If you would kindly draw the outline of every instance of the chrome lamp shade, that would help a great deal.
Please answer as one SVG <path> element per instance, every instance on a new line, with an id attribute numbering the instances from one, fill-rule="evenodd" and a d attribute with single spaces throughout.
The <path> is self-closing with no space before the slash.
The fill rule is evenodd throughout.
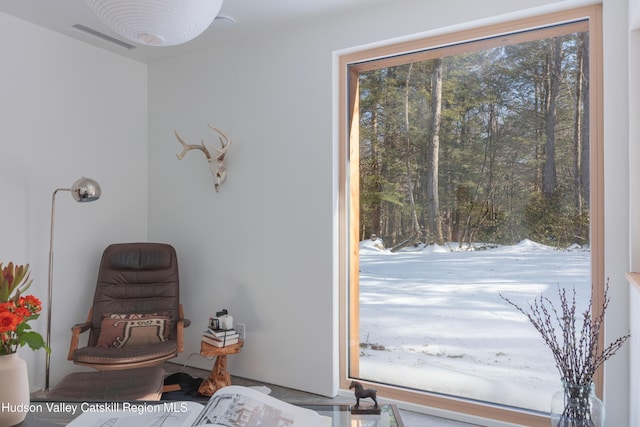
<path id="1" fill-rule="evenodd" d="M 96 15 L 111 29 L 127 39 L 140 44 L 154 46 L 169 46 L 181 44 L 191 40 L 198 36 L 208 28 L 216 17 L 222 5 L 222 0 L 86 0 Z"/>
<path id="2" fill-rule="evenodd" d="M 82 177 L 73 183 L 71 190 L 72 196 L 77 202 L 89 202 L 97 200 L 101 195 L 101 187 L 94 179 Z"/>

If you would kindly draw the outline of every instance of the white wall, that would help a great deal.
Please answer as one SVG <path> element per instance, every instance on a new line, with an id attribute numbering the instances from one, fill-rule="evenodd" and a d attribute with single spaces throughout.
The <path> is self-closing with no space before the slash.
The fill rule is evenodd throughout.
<path id="1" fill-rule="evenodd" d="M 114 241 L 145 240 L 147 233 L 147 66 L 140 64 L 0 13 L 0 51 L 3 55 L 0 76 L 0 262 L 31 263 L 34 282 L 29 291 L 46 303 L 51 200 L 53 189 L 60 187 L 69 188 L 78 177 L 90 176 L 102 185 L 103 196 L 98 202 L 79 205 L 66 192 L 58 193 L 56 200 L 54 292 L 52 331 L 52 355 L 51 384 L 55 383 L 75 366 L 66 360 L 72 324 L 85 321 L 95 285 L 97 268 L 103 247 Z M 44 386 L 44 351 L 35 352 L 23 347 L 19 354 L 28 361 L 32 390 Z M 46 313 L 34 325 L 45 336 Z"/>
<path id="2" fill-rule="evenodd" d="M 181 254 L 184 302 L 195 324 L 187 336 L 187 353 L 197 351 L 199 334 L 207 316 L 216 309 L 228 307 L 238 320 L 248 324 L 248 341 L 243 353 L 230 359 L 232 373 L 325 394 L 334 394 L 337 369 L 331 326 L 337 317 L 332 301 L 336 290 L 332 274 L 333 215 L 331 208 L 334 198 L 331 106 L 332 84 L 330 76 L 332 52 L 382 40 L 485 19 L 511 12 L 519 12 L 542 3 L 538 1 L 504 2 L 478 2 L 458 0 L 440 4 L 406 0 L 374 5 L 353 14 L 302 23 L 204 52 L 150 66 L 150 238 L 174 241 Z M 626 5 L 609 0 L 605 2 L 605 155 L 607 258 L 605 273 L 612 280 L 612 302 L 607 330 L 608 337 L 626 332 L 628 313 L 626 305 L 627 233 L 626 101 L 626 50 L 617 47 L 626 43 Z M 207 123 L 220 127 L 235 140 L 228 157 L 228 180 L 216 195 L 202 153 L 192 153 L 180 162 L 173 156 L 181 149 L 172 134 L 174 127 L 193 144 L 203 138 L 213 142 L 214 134 L 205 127 Z M 608 364 L 606 393 L 610 425 L 626 425 L 627 353 L 623 350 Z M 188 362 L 206 368 L 210 364 L 195 357 Z M 557 2 L 562 8 L 587 2 Z"/>
<path id="3" fill-rule="evenodd" d="M 607 316 L 605 326 L 605 339 L 608 343 L 629 331 L 628 284 L 624 274 L 630 269 L 629 260 L 629 195 L 630 175 L 628 159 L 629 153 L 629 129 L 628 106 L 629 99 L 628 44 L 628 3 L 617 0 L 603 0 L 604 106 L 604 137 L 605 259 L 605 277 L 610 280 L 610 291 L 611 303 L 607 310 Z M 607 416 L 606 426 L 629 426 L 629 363 L 629 344 L 608 361 L 605 367 L 605 379 L 604 398 Z"/>
<path id="4" fill-rule="evenodd" d="M 631 28 L 629 35 L 628 55 L 629 59 L 629 138 L 628 164 L 629 168 L 629 201 L 630 271 L 640 271 L 640 198 L 636 196 L 640 190 L 640 171 L 638 167 L 640 159 L 640 145 L 638 141 L 640 137 L 640 123 L 637 119 L 640 115 L 640 85 L 637 78 L 640 73 L 640 64 L 638 52 L 640 48 L 640 0 L 629 0 L 629 12 Z M 629 426 L 640 427 L 640 366 L 637 362 L 630 365 L 629 380 L 630 384 L 629 403 L 630 413 Z M 640 330 L 640 316 L 638 310 L 640 306 L 640 293 L 630 285 L 630 322 L 636 322 L 629 327 L 635 331 Z M 640 338 L 634 333 L 630 339 L 630 360 L 639 360 L 640 354 Z"/>

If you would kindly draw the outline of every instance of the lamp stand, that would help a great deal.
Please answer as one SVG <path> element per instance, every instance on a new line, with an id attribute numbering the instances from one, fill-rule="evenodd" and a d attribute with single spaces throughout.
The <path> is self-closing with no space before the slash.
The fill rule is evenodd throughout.
<path id="1" fill-rule="evenodd" d="M 71 188 L 59 188 L 54 191 L 52 195 L 51 209 L 50 236 L 48 276 L 47 322 L 46 341 L 46 346 L 51 349 L 52 298 L 53 278 L 53 258 L 54 254 L 53 249 L 54 235 L 55 202 L 58 191 L 69 191 L 73 197 L 77 202 L 89 202 L 98 200 L 101 194 L 101 188 L 97 182 L 89 178 L 83 177 L 74 182 Z M 51 351 L 47 351 L 46 356 L 45 367 L 46 373 L 44 390 L 45 394 L 49 392 L 50 384 L 50 369 Z"/>
<path id="2" fill-rule="evenodd" d="M 48 274 L 48 289 L 47 312 L 47 320 L 46 343 L 47 347 L 51 349 L 51 329 L 52 307 L 52 294 L 53 272 L 53 256 L 54 228 L 55 206 L 55 200 L 56 194 L 60 191 L 71 191 L 71 188 L 58 188 L 52 193 L 51 212 L 50 235 L 49 257 Z M 50 386 L 50 357 L 51 353 L 49 350 L 46 354 L 46 358 L 45 365 L 46 369 L 45 386 L 44 391 L 48 393 Z"/>

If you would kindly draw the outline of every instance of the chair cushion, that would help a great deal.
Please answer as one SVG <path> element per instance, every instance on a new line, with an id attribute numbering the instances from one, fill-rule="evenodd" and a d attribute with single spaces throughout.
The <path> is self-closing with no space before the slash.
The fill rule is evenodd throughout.
<path id="1" fill-rule="evenodd" d="M 166 341 L 169 335 L 170 325 L 170 317 L 138 314 L 112 314 L 103 319 L 101 324 L 100 333 L 96 346 L 99 347 L 108 347 L 121 348 L 129 346 L 142 346 Z"/>
<path id="2" fill-rule="evenodd" d="M 111 245 L 118 248 L 109 252 L 109 256 L 105 259 L 107 267 L 116 270 L 146 270 L 165 269 L 171 267 L 171 262 L 172 248 L 167 245 L 157 244 L 121 244 L 119 245 Z"/>
<path id="3" fill-rule="evenodd" d="M 159 400 L 162 393 L 164 378 L 164 369 L 157 367 L 147 367 L 136 369 L 112 371 L 78 372 L 69 374 L 53 387 L 47 395 L 47 400 L 103 401 Z"/>
<path id="4" fill-rule="evenodd" d="M 169 357 L 177 355 L 177 341 L 169 340 L 164 342 L 152 344 L 144 346 L 135 346 L 119 348 L 93 347 L 85 347 L 75 350 L 73 358 L 75 363 L 86 364 L 109 365 L 116 366 L 120 364 L 124 365 L 134 363 L 141 363 L 147 361 Z"/>

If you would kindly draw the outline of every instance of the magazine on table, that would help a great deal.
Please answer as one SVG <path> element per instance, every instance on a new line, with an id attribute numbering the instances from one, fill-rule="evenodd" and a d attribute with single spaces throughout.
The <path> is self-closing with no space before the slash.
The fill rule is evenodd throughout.
<path id="1" fill-rule="evenodd" d="M 230 427 L 284 426 L 297 427 L 330 427 L 332 422 L 331 418 L 320 415 L 312 410 L 295 406 L 248 387 L 231 385 L 218 390 L 205 405 L 191 401 L 167 402 L 122 402 L 117 404 L 117 410 L 109 411 L 90 410 L 85 411 L 68 425 L 72 427 L 184 427 L 207 426 Z"/>

